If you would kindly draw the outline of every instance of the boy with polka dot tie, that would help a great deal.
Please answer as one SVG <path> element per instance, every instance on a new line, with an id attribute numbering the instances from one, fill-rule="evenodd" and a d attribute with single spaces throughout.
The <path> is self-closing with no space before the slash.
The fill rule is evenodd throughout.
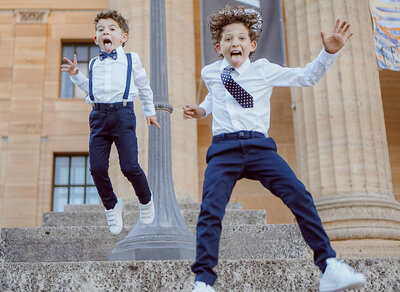
<path id="1" fill-rule="evenodd" d="M 184 119 L 201 118 L 212 112 L 213 117 L 212 128 L 213 133 L 212 144 L 208 150 L 206 160 L 208 164 L 205 174 L 201 208 L 197 225 L 196 239 L 196 260 L 191 269 L 196 274 L 194 292 L 215 291 L 213 285 L 218 277 L 213 270 L 218 260 L 219 243 L 222 227 L 222 220 L 235 183 L 242 178 L 258 180 L 289 207 L 297 219 L 303 237 L 314 253 L 314 261 L 323 274 L 320 280 L 320 291 L 339 291 L 344 289 L 363 287 L 366 278 L 361 274 L 356 273 L 346 264 L 336 260 L 336 254 L 322 225 L 311 195 L 297 178 L 286 162 L 278 155 L 275 142 L 268 134 L 270 119 L 270 98 L 274 86 L 287 87 L 292 86 L 301 87 L 315 85 L 333 64 L 339 51 L 352 34 L 347 32 L 350 26 L 346 21 L 337 20 L 332 35 L 328 36 L 321 32 L 323 47 L 317 58 L 302 68 L 287 68 L 271 63 L 266 59 L 261 59 L 251 62 L 249 59 L 256 49 L 262 21 L 258 12 L 241 7 L 233 8 L 228 6 L 224 9 L 213 13 L 209 18 L 209 24 L 213 45 L 223 59 L 206 66 L 202 70 L 201 74 L 209 93 L 200 105 L 183 105 Z"/>

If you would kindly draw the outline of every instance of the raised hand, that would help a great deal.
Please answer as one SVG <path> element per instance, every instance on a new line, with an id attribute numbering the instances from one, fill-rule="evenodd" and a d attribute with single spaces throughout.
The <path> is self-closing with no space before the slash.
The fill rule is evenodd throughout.
<path id="1" fill-rule="evenodd" d="M 340 50 L 345 44 L 348 39 L 354 34 L 352 33 L 348 33 L 349 27 L 350 29 L 350 25 L 346 20 L 341 23 L 340 19 L 337 19 L 335 25 L 332 35 L 326 37 L 324 32 L 321 31 L 321 38 L 326 52 L 331 53 L 329 54 L 334 54 Z"/>
<path id="2" fill-rule="evenodd" d="M 74 54 L 73 61 L 69 60 L 68 58 L 64 57 L 64 60 L 69 64 L 62 64 L 61 67 L 61 71 L 63 72 L 67 72 L 71 75 L 75 75 L 79 73 L 79 69 L 78 67 L 76 54 Z"/>

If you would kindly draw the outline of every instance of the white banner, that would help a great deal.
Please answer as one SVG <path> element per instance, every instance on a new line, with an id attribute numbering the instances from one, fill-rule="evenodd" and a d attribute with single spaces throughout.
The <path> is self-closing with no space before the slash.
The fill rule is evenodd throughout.
<path id="1" fill-rule="evenodd" d="M 379 67 L 383 69 L 388 69 L 396 71 L 400 71 L 400 0 L 370 0 L 370 8 L 374 26 L 374 36 L 375 48 Z"/>

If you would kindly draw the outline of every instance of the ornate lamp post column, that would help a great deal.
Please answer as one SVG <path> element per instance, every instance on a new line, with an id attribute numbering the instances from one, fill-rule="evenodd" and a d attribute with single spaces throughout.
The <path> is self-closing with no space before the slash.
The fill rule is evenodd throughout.
<path id="1" fill-rule="evenodd" d="M 195 238 L 185 224 L 178 208 L 172 179 L 170 115 L 173 109 L 168 100 L 167 55 L 166 49 L 165 10 L 165 0 L 151 0 L 150 16 L 151 28 L 151 56 L 150 65 L 151 85 L 154 95 L 154 101 L 156 109 L 157 119 L 161 126 L 161 130 L 153 126 L 149 130 L 149 183 L 153 193 L 156 215 L 153 224 L 148 226 L 141 224 L 139 219 L 136 225 L 123 240 L 117 243 L 109 256 L 109 260 L 152 260 L 175 259 L 195 259 Z"/>

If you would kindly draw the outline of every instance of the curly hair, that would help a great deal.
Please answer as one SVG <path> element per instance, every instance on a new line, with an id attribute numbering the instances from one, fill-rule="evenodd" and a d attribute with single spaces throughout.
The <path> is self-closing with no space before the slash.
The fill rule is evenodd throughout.
<path id="1" fill-rule="evenodd" d="M 97 14 L 94 20 L 95 28 L 96 30 L 97 28 L 97 26 L 100 19 L 112 19 L 117 22 L 122 31 L 128 34 L 129 34 L 129 30 L 128 21 L 119 13 L 115 10 L 105 10 L 107 11 L 102 11 Z M 125 44 L 124 42 L 123 47 Z"/>
<path id="2" fill-rule="evenodd" d="M 220 43 L 225 26 L 235 23 L 241 23 L 248 28 L 249 34 L 251 41 L 257 41 L 260 35 L 262 30 L 262 26 L 261 13 L 253 9 L 246 9 L 242 6 L 233 7 L 226 5 L 224 9 L 218 10 L 212 13 L 208 18 L 208 26 L 211 33 L 211 37 L 214 48 L 216 44 Z M 252 52 L 250 56 L 254 53 Z"/>

